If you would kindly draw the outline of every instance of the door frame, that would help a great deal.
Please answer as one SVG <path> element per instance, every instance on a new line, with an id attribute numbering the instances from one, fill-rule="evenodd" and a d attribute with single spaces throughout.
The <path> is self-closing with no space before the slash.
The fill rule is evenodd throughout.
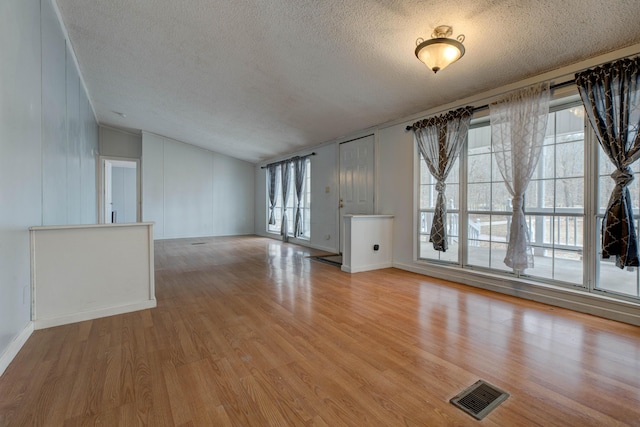
<path id="1" fill-rule="evenodd" d="M 100 156 L 98 158 L 98 175 L 99 179 L 98 194 L 98 223 L 105 224 L 105 198 L 106 194 L 105 175 L 105 166 L 106 162 L 128 162 L 136 164 L 136 221 L 141 223 L 141 169 L 140 167 L 141 163 L 140 159 L 132 158 L 109 156 Z"/>

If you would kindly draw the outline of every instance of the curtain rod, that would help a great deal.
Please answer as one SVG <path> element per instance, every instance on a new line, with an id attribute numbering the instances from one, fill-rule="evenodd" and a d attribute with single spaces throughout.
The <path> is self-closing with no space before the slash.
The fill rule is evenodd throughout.
<path id="1" fill-rule="evenodd" d="M 563 82 L 551 85 L 550 84 L 550 89 L 557 89 L 567 87 L 572 85 L 575 84 L 575 80 L 570 80 Z M 489 104 L 479 106 L 473 108 L 473 113 L 477 113 L 476 112 L 485 110 L 489 108 Z M 406 126 L 405 131 L 409 131 L 414 129 L 413 125 L 410 125 Z"/>
<path id="2" fill-rule="evenodd" d="M 261 169 L 265 169 L 270 166 L 274 165 L 278 165 L 291 160 L 298 158 L 302 158 L 316 155 L 315 151 L 311 153 L 304 156 L 296 156 L 276 162 L 270 163 L 266 165 L 261 167 Z"/>

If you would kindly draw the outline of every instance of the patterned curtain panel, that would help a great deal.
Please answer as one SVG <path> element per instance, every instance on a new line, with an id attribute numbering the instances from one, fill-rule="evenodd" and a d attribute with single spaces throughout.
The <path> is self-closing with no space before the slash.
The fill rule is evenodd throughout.
<path id="1" fill-rule="evenodd" d="M 430 240 L 435 250 L 445 252 L 448 247 L 447 235 L 446 212 L 447 206 L 445 192 L 445 181 L 466 139 L 471 118 L 473 111 L 473 107 L 466 107 L 438 116 L 425 119 L 413 124 L 414 138 L 430 172 L 436 180 L 437 198 L 433 221 L 430 233 Z"/>
<path id="2" fill-rule="evenodd" d="M 498 167 L 512 199 L 513 213 L 506 256 L 503 262 L 518 272 L 534 266 L 528 227 L 525 219 L 523 198 L 540 156 L 545 136 L 548 119 L 550 95 L 549 83 L 543 83 L 510 94 L 500 101 L 490 104 L 490 117 L 493 148 Z"/>
<path id="3" fill-rule="evenodd" d="M 298 157 L 293 159 L 295 172 L 295 185 L 296 199 L 297 201 L 296 206 L 294 228 L 294 238 L 304 234 L 304 225 L 302 221 L 301 209 L 301 205 L 305 180 L 307 156 L 303 157 Z"/>
<path id="4" fill-rule="evenodd" d="M 590 122 L 597 136 L 600 145 L 616 169 L 611 176 L 615 182 L 615 186 L 610 197 L 604 216 L 602 227 L 602 258 L 616 257 L 616 265 L 621 268 L 628 266 L 639 266 L 638 246 L 633 218 L 632 203 L 628 187 L 633 179 L 631 166 L 640 156 L 640 140 L 638 134 L 638 128 L 640 124 L 640 58 L 621 60 L 576 74 L 575 79 Z"/>
<path id="5" fill-rule="evenodd" d="M 268 165 L 267 168 L 268 185 L 269 207 L 269 225 L 276 225 L 275 214 L 276 201 L 277 187 L 277 169 L 278 165 Z"/>
<path id="6" fill-rule="evenodd" d="M 289 196 L 290 181 L 291 175 L 291 160 L 287 160 L 280 163 L 281 171 L 282 195 L 282 200 L 283 212 L 281 225 L 281 229 L 282 241 L 288 242 L 289 238 L 288 225 L 287 212 L 287 208 Z"/>

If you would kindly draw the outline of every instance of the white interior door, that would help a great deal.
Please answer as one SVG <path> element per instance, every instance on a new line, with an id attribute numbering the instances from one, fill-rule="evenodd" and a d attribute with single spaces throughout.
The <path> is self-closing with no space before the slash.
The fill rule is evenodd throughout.
<path id="1" fill-rule="evenodd" d="M 340 229 L 340 253 L 343 249 L 344 227 L 344 214 L 374 214 L 374 135 L 365 137 L 340 144 L 340 170 L 339 174 L 340 184 L 339 207 Z"/>
<path id="2" fill-rule="evenodd" d="M 101 158 L 102 176 L 102 183 L 101 216 L 100 221 L 103 223 L 131 223 L 140 221 L 140 187 L 139 160 L 135 159 L 129 160 L 114 158 Z"/>

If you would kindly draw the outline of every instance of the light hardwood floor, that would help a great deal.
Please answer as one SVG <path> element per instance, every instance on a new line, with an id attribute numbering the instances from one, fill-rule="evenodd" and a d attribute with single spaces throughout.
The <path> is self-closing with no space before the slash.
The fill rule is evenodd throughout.
<path id="1" fill-rule="evenodd" d="M 315 425 L 320 426 L 448 426 L 452 425 L 517 426 L 595 426 L 640 425 L 640 328 L 393 269 L 351 275 L 307 257 L 313 250 L 258 237 L 229 237 L 156 242 L 156 289 L 158 308 L 36 331 L 0 379 L 0 426 L 148 425 L 219 426 Z M 512 396 L 480 422 L 449 404 L 449 399 L 481 378 L 509 392 Z"/>

